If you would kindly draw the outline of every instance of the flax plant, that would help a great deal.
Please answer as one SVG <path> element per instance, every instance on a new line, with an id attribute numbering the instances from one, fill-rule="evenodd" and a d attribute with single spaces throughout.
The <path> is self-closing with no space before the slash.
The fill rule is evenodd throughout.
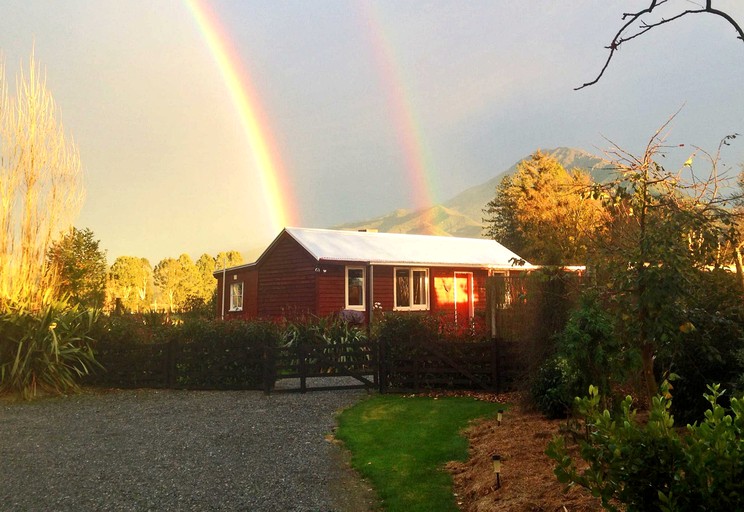
<path id="1" fill-rule="evenodd" d="M 0 392 L 16 393 L 27 399 L 34 397 L 41 391 L 58 394 L 78 391 L 80 377 L 88 374 L 92 368 L 99 367 L 92 350 L 89 335 L 99 314 L 96 310 L 71 307 L 63 300 L 55 300 L 48 294 L 43 297 L 40 307 L 33 310 L 23 303 L 17 302 L 0 309 Z"/>

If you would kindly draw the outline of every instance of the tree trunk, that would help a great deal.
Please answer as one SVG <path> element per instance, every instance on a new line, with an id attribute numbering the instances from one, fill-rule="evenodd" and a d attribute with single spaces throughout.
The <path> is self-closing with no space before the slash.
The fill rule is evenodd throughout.
<path id="1" fill-rule="evenodd" d="M 741 289 L 740 291 L 744 294 L 744 264 L 742 260 L 741 245 L 735 247 L 734 251 L 736 271 L 737 276 L 739 285 Z"/>
<path id="2" fill-rule="evenodd" d="M 648 399 L 650 404 L 652 399 L 658 392 L 658 385 L 655 377 L 654 368 L 654 349 L 651 343 L 646 343 L 641 347 L 642 367 L 642 373 Z"/>

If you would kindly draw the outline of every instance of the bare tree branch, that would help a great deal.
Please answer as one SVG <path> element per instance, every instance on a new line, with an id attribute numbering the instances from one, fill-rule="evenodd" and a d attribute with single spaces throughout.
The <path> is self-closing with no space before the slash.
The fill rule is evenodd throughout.
<path id="1" fill-rule="evenodd" d="M 597 83 L 602 78 L 614 56 L 622 44 L 638 37 L 657 27 L 677 20 L 691 14 L 710 14 L 721 17 L 736 30 L 738 39 L 744 41 L 744 31 L 739 23 L 728 13 L 712 7 L 712 0 L 706 0 L 706 6 L 699 9 L 689 9 L 668 18 L 663 18 L 657 22 L 647 23 L 640 19 L 645 15 L 650 14 L 658 7 L 669 0 L 651 0 L 648 7 L 636 12 L 622 14 L 623 25 L 606 48 L 609 52 L 606 61 L 597 76 L 591 81 L 585 83 L 573 90 L 579 90 Z M 629 33 L 636 21 L 640 21 L 637 32 Z"/>

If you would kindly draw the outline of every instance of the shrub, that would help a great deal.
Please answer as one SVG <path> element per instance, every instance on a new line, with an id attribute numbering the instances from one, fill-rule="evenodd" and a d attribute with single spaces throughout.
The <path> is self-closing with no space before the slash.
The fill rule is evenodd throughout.
<path id="1" fill-rule="evenodd" d="M 60 394 L 78 390 L 80 378 L 88 373 L 97 363 L 90 345 L 91 339 L 89 335 L 98 315 L 97 311 L 68 306 L 64 301 L 51 301 L 46 299 L 38 310 L 33 311 L 21 303 L 4 304 L 0 312 L 0 390 L 20 393 L 26 399 L 36 396 L 38 390 Z"/>
<path id="2" fill-rule="evenodd" d="M 167 341 L 173 326 L 164 314 L 152 312 L 150 313 L 101 316 L 94 326 L 91 336 L 95 341 L 95 347 L 128 344 L 141 344 L 158 343 Z"/>
<path id="3" fill-rule="evenodd" d="M 625 380 L 628 369 L 638 366 L 633 351 L 627 351 L 614 334 L 614 325 L 610 316 L 602 307 L 594 294 L 586 294 L 581 299 L 580 308 L 572 313 L 562 332 L 556 338 L 556 354 L 542 364 L 532 382 L 531 396 L 538 409 L 549 418 L 565 417 L 569 413 L 576 396 L 580 394 L 592 383 L 598 384 L 601 394 L 611 401 L 613 389 Z"/>
<path id="4" fill-rule="evenodd" d="M 476 311 L 475 316 L 469 319 L 465 322 L 455 322 L 451 313 L 443 313 L 436 316 L 438 323 L 438 339 L 459 343 L 476 342 L 484 341 L 490 339 L 490 333 L 487 327 L 485 319 L 485 313 L 481 311 Z"/>
<path id="5" fill-rule="evenodd" d="M 615 511 L 623 509 L 645 511 L 701 510 L 718 511 L 741 510 L 744 506 L 744 402 L 732 398 L 730 412 L 718 403 L 723 394 L 718 385 L 711 386 L 705 397 L 709 405 L 702 422 L 688 425 L 686 434 L 679 434 L 670 411 L 672 403 L 669 383 L 663 382 L 660 394 L 653 398 L 647 422 L 639 421 L 629 396 L 623 401 L 620 412 L 615 415 L 599 408 L 600 396 L 596 387 L 590 386 L 589 396 L 575 401 L 584 428 L 577 430 L 579 455 L 583 462 L 577 465 L 567 450 L 564 438 L 558 436 L 550 443 L 546 452 L 557 464 L 555 474 L 562 483 L 585 487 L 602 500 L 604 508 Z"/>
<path id="6" fill-rule="evenodd" d="M 172 323 L 167 315 L 152 313 L 144 315 L 111 316 L 103 320 L 97 328 L 96 353 L 104 369 L 88 381 L 94 384 L 118 387 L 175 387 L 197 389 L 261 389 L 263 384 L 263 347 L 279 345 L 280 333 L 276 324 L 264 321 L 227 321 L 188 319 L 181 323 Z"/>
<path id="7" fill-rule="evenodd" d="M 300 319 L 286 323 L 283 327 L 281 333 L 281 342 L 284 347 L 306 347 L 311 351 L 304 361 L 310 373 L 327 373 L 333 371 L 332 367 L 322 361 L 323 357 L 314 357 L 314 355 L 323 355 L 329 359 L 343 362 L 364 364 L 372 360 L 372 354 L 364 348 L 360 349 L 359 344 L 365 342 L 368 338 L 366 329 L 352 324 L 334 316 L 323 317 L 307 316 Z M 299 360 L 295 359 L 291 362 L 296 365 Z"/>
<path id="8" fill-rule="evenodd" d="M 743 389 L 738 381 L 744 373 L 744 360 L 736 356 L 744 343 L 744 305 L 741 300 L 740 284 L 734 274 L 721 270 L 696 272 L 690 285 L 690 300 L 682 321 L 675 327 L 678 333 L 675 342 L 669 342 L 661 347 L 656 361 L 657 371 L 661 374 L 675 373 L 680 377 L 675 382 L 675 399 L 672 406 L 672 412 L 680 421 L 691 422 L 701 419 L 708 405 L 703 396 L 708 386 L 717 382 L 735 392 Z M 721 398 L 723 405 L 727 405 L 727 394 Z"/>
<path id="9" fill-rule="evenodd" d="M 534 403 L 540 412 L 550 419 L 563 418 L 569 414 L 575 397 L 581 392 L 578 384 L 579 378 L 569 362 L 565 357 L 557 355 L 547 360 L 538 370 L 537 374 L 533 380 L 530 392 Z"/>
<path id="10" fill-rule="evenodd" d="M 415 314 L 387 313 L 378 318 L 374 327 L 374 335 L 381 343 L 385 343 L 391 347 L 400 346 L 407 341 L 426 341 L 439 339 L 440 326 L 438 320 L 432 316 L 427 314 Z"/>

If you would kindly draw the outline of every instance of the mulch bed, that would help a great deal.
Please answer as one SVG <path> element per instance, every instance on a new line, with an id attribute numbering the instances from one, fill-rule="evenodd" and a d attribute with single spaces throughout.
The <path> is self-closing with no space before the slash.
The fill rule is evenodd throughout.
<path id="1" fill-rule="evenodd" d="M 495 510 L 509 512 L 565 512 L 585 512 L 602 510 L 598 500 L 583 489 L 574 487 L 564 494 L 565 486 L 558 482 L 553 472 L 554 462 L 544 454 L 547 444 L 566 422 L 561 420 L 547 420 L 540 414 L 522 405 L 516 405 L 506 410 L 500 426 L 495 418 L 475 423 L 463 432 L 470 444 L 468 461 L 462 462 L 451 462 L 446 466 L 454 478 L 454 490 L 460 509 L 466 512 L 489 512 Z M 499 395 L 480 393 L 459 393 L 479 399 L 502 403 L 523 404 L 521 397 L 513 394 Z M 502 456 L 501 485 L 497 490 L 491 458 L 494 453 Z"/>

